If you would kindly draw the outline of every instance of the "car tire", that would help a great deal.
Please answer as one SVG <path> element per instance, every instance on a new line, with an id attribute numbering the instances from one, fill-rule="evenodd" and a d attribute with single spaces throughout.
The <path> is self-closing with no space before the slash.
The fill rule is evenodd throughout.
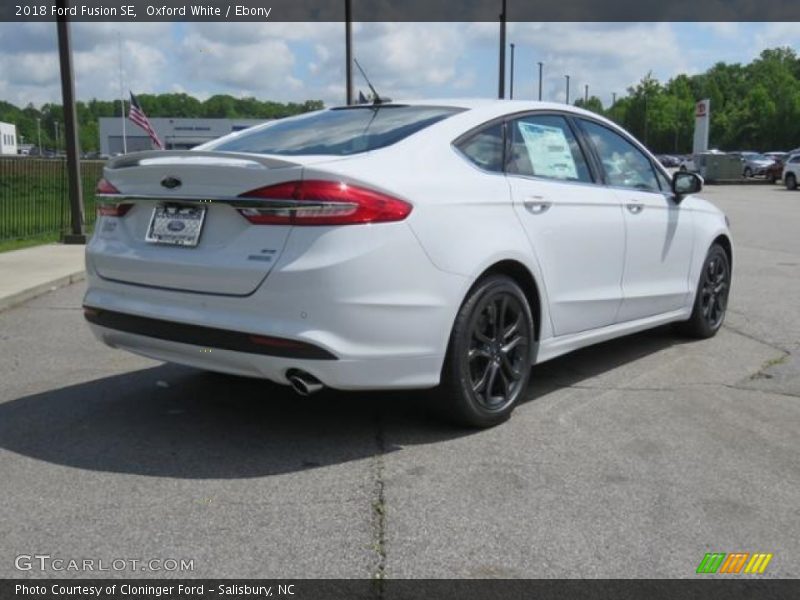
<path id="1" fill-rule="evenodd" d="M 792 173 L 787 173 L 785 177 L 785 185 L 788 190 L 793 190 L 797 189 L 797 183 L 796 176 Z"/>
<path id="2" fill-rule="evenodd" d="M 744 170 L 743 174 L 744 178 L 748 179 L 752 177 L 754 175 L 753 174 L 752 170 L 748 167 L 747 166 Z"/>
<path id="3" fill-rule="evenodd" d="M 534 321 L 530 306 L 523 291 L 513 279 L 503 275 L 493 275 L 481 280 L 470 290 L 455 319 L 442 372 L 441 385 L 436 391 L 437 403 L 443 416 L 448 420 L 462 426 L 484 428 L 495 426 L 507 420 L 526 390 L 530 375 L 534 337 Z"/>
<path id="4" fill-rule="evenodd" d="M 724 321 L 731 284 L 731 272 L 730 261 L 727 254 L 721 245 L 715 243 L 709 250 L 702 268 L 697 288 L 693 310 L 690 319 L 681 325 L 683 333 L 691 337 L 702 339 L 713 337 L 720 329 Z"/>

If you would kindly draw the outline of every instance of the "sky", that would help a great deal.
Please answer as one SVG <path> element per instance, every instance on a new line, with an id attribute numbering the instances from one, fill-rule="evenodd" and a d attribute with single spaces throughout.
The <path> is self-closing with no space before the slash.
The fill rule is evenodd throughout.
<path id="1" fill-rule="evenodd" d="M 344 23 L 288 23 L 268 22 L 264 23 L 72 23 L 77 99 L 82 100 L 119 98 L 121 88 L 137 93 L 185 92 L 201 99 L 220 93 L 286 102 L 319 99 L 329 106 L 344 103 Z M 565 101 L 565 75 L 570 75 L 571 98 L 584 94 L 584 85 L 607 106 L 614 92 L 619 96 L 649 72 L 662 82 L 680 73 L 700 73 L 718 61 L 748 63 L 766 48 L 782 46 L 800 47 L 800 30 L 795 23 L 509 23 L 507 41 L 516 44 L 514 98 L 531 100 L 538 95 L 538 61 L 544 62 L 544 100 Z M 397 100 L 414 98 L 497 97 L 498 23 L 355 23 L 354 28 L 354 52 L 380 94 Z M 61 101 L 55 23 L 0 23 L 0 98 L 20 106 Z M 356 71 L 356 89 L 369 90 Z M 120 80 L 120 57 L 122 61 L 122 86 Z"/>

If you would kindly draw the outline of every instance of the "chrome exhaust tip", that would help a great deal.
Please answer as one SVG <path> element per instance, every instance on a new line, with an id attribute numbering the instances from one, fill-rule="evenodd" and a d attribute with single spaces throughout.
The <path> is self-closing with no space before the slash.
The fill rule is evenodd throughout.
<path id="1" fill-rule="evenodd" d="M 301 396 L 309 396 L 322 390 L 324 386 L 320 381 L 311 375 L 302 371 L 297 370 L 293 370 L 286 376 L 291 386 L 296 393 Z"/>

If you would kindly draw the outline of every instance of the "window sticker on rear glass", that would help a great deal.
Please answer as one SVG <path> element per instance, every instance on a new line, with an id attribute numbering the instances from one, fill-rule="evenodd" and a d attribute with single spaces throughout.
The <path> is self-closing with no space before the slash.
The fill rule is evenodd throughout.
<path id="1" fill-rule="evenodd" d="M 548 126 L 521 121 L 517 123 L 528 153 L 534 172 L 536 176 L 560 179 L 578 179 L 577 169 L 565 133 L 561 128 Z"/>

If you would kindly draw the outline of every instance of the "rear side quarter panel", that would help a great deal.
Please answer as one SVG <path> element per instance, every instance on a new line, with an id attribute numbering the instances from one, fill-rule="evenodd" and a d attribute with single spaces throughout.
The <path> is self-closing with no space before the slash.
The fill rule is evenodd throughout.
<path id="1" fill-rule="evenodd" d="M 447 279 L 459 287 L 452 292 L 460 300 L 452 306 L 448 321 L 452 326 L 461 302 L 482 274 L 500 261 L 514 260 L 527 268 L 536 282 L 542 306 L 540 337 L 548 337 L 552 331 L 546 309 L 546 291 L 541 284 L 540 269 L 524 231 L 513 209 L 510 187 L 505 175 L 485 172 L 470 163 L 452 147 L 448 138 L 426 139 L 417 145 L 403 144 L 364 156 L 360 160 L 346 161 L 324 167 L 328 173 L 334 172 L 346 180 L 363 184 L 410 202 L 414 208 L 406 221 L 435 268 L 451 276 Z M 451 326 L 441 332 L 441 345 L 443 352 L 449 340 Z M 314 167 L 307 169 L 305 177 L 315 178 Z"/>

